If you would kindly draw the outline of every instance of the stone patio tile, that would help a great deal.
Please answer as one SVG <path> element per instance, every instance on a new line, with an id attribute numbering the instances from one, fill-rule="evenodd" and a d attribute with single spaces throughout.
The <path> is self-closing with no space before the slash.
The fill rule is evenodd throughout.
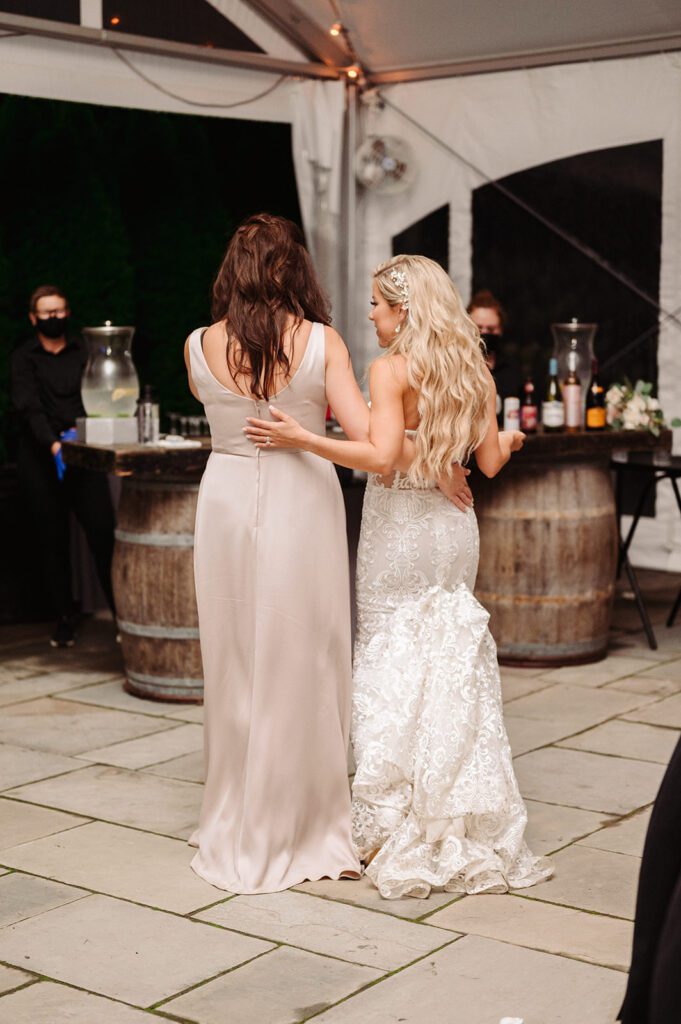
<path id="1" fill-rule="evenodd" d="M 425 925 L 420 925 L 298 892 L 289 891 L 268 895 L 238 896 L 197 915 L 198 919 L 212 922 L 221 926 L 323 954 L 327 954 L 358 964 L 390 970 L 403 966 L 451 940 L 450 933 Z"/>
<path id="2" fill-rule="evenodd" d="M 169 761 L 191 752 L 203 749 L 203 730 L 195 724 L 178 724 L 157 733 L 107 746 L 101 747 L 86 751 L 77 756 L 81 759 L 126 768 L 134 769 Z"/>
<path id="3" fill-rule="evenodd" d="M 78 769 L 83 764 L 75 759 L 43 751 L 24 748 L 10 744 L 0 744 L 0 790 L 10 789 L 14 787 Z"/>
<path id="4" fill-rule="evenodd" d="M 602 827 L 607 823 L 618 819 L 605 814 L 531 800 L 526 800 L 528 815 L 528 826 L 526 832 L 526 840 L 531 850 L 537 855 L 549 854 Z"/>
<path id="5" fill-rule="evenodd" d="M 271 947 L 268 943 L 158 911 L 99 895 L 94 895 L 4 929 L 0 934 L 0 960 L 25 967 L 54 979 L 144 1007 L 157 1002 L 267 951 Z"/>
<path id="6" fill-rule="evenodd" d="M 622 716 L 626 721 L 634 721 L 673 728 L 681 730 L 681 692 L 647 706 L 640 707 L 636 710 Z"/>
<path id="7" fill-rule="evenodd" d="M 677 654 L 677 657 L 681 656 L 681 625 L 677 618 L 677 624 L 671 628 L 664 627 L 656 628 L 655 633 L 658 646 L 658 651 L 663 652 L 671 651 Z M 629 635 L 642 645 L 647 643 L 644 632 L 640 630 Z M 666 610 L 668 615 L 669 608 L 668 605 Z"/>
<path id="8" fill-rule="evenodd" d="M 119 678 L 114 680 L 91 685 L 70 691 L 64 695 L 64 699 L 77 701 L 83 704 L 92 705 L 155 717 L 164 717 L 177 708 L 177 703 L 144 699 L 128 693 L 123 688 L 124 678 Z"/>
<path id="9" fill-rule="evenodd" d="M 4 966 L 0 964 L 0 994 L 7 992 L 31 980 L 32 976 L 22 971 Z M 0 1006 L 5 1005 L 4 998 L 3 1002 Z"/>
<path id="10" fill-rule="evenodd" d="M 62 694 L 63 698 L 42 698 L 4 708 L 0 721 L 0 742 L 13 743 L 65 755 L 70 755 L 101 746 L 155 732 L 168 727 L 166 723 L 145 715 L 126 714 L 122 712 L 74 702 Z"/>
<path id="11" fill-rule="evenodd" d="M 467 936 L 315 1018 L 315 1024 L 416 1024 L 495 1024 L 505 1017 L 520 1018 L 527 1024 L 612 1024 L 623 995 L 625 980 L 620 972 L 476 936 Z"/>
<path id="12" fill-rule="evenodd" d="M 106 816 L 106 820 L 165 835 L 195 826 L 198 818 L 202 788 L 193 784 L 113 767 L 92 765 L 61 777 L 12 790 L 9 794 L 27 801 L 95 818 Z"/>
<path id="13" fill-rule="evenodd" d="M 516 716 L 510 713 L 504 713 L 504 721 L 513 756 L 517 757 L 530 751 L 545 747 L 572 734 L 575 730 L 573 725 L 558 718 L 554 720 L 548 719 L 535 719 Z M 510 708 L 512 704 L 505 706 Z"/>
<path id="14" fill-rule="evenodd" d="M 297 891 L 356 906 L 379 911 L 397 917 L 415 920 L 458 898 L 454 893 L 432 892 L 426 901 L 410 897 L 394 900 L 383 899 L 367 876 L 363 876 L 359 881 L 342 880 L 323 880 L 303 883 L 295 887 Z"/>
<path id="15" fill-rule="evenodd" d="M 556 683 L 564 683 L 587 687 L 599 687 L 618 678 L 639 673 L 651 667 L 648 659 L 623 655 L 610 656 L 600 661 L 585 665 L 567 666 L 543 672 L 543 678 Z"/>
<path id="16" fill-rule="evenodd" d="M 500 674 L 509 678 L 524 679 L 528 679 L 543 675 L 547 671 L 543 668 L 530 668 L 513 665 L 500 665 Z"/>
<path id="17" fill-rule="evenodd" d="M 55 672 L 50 674 L 33 676 L 21 679 L 10 678 L 0 684 L 0 707 L 21 702 L 39 697 L 46 696 L 81 687 L 86 683 L 108 677 L 102 673 L 82 672 Z"/>
<path id="18" fill-rule="evenodd" d="M 484 895 L 473 897 L 467 897 L 433 915 L 428 921 L 443 928 L 451 928 L 457 932 L 477 935 L 539 950 L 562 955 L 621 970 L 627 970 L 630 962 L 633 931 L 632 923 L 564 907 L 551 905 L 513 895 Z"/>
<path id="19" fill-rule="evenodd" d="M 203 724 L 204 718 L 204 705 L 193 705 L 187 704 L 181 706 L 175 710 L 166 713 L 166 717 L 194 723 Z"/>
<path id="20" fill-rule="evenodd" d="M 681 658 L 658 663 L 654 668 L 649 668 L 645 671 L 644 675 L 649 677 L 681 684 Z"/>
<path id="21" fill-rule="evenodd" d="M 88 819 L 4 798 L 0 798 L 0 847 L 9 847 L 32 841 L 85 823 Z"/>
<path id="22" fill-rule="evenodd" d="M 641 857 L 652 808 L 648 808 L 620 822 L 604 828 L 581 840 L 580 845 L 637 857 Z"/>
<path id="23" fill-rule="evenodd" d="M 678 693 L 681 688 L 681 684 L 665 680 L 660 680 L 643 675 L 627 677 L 615 681 L 606 685 L 605 690 L 615 689 L 652 696 L 663 697 Z"/>
<path id="24" fill-rule="evenodd" d="M 631 758 L 667 765 L 681 733 L 677 730 L 666 729 L 648 725 L 618 720 L 612 720 L 571 738 L 561 741 L 557 745 L 563 747 Z"/>
<path id="25" fill-rule="evenodd" d="M 558 723 L 573 733 L 583 730 L 613 717 L 650 703 L 654 698 L 622 691 L 593 689 L 573 685 L 557 684 L 548 688 L 513 701 L 506 705 L 505 714 L 554 724 Z"/>
<path id="26" fill-rule="evenodd" d="M 36 878 L 16 872 L 0 878 L 0 928 L 37 916 L 55 908 L 83 898 L 89 894 L 78 889 L 42 878 Z"/>
<path id="27" fill-rule="evenodd" d="M 556 874 L 550 880 L 539 885 L 523 890 L 524 898 L 559 904 L 600 914 L 633 920 L 639 870 L 639 859 L 631 856 L 595 849 L 580 845 L 574 845 L 557 853 L 553 859 Z"/>
<path id="28" fill-rule="evenodd" d="M 664 771 L 664 766 L 641 761 L 557 748 L 550 748 L 529 753 L 516 759 L 515 768 L 521 792 L 525 798 L 618 815 L 623 815 L 651 803 L 657 793 Z"/>
<path id="29" fill-rule="evenodd" d="M 501 668 L 500 672 L 501 676 L 502 695 L 504 703 L 517 699 L 544 688 L 550 683 L 540 677 L 538 679 L 535 673 L 531 671 L 529 676 L 520 676 L 515 674 L 509 675 L 510 670 Z"/>
<path id="30" fill-rule="evenodd" d="M 675 656 L 676 652 L 667 648 L 663 649 L 650 649 L 645 638 L 637 634 L 623 633 L 616 636 L 611 634 L 608 651 L 609 655 L 631 657 L 653 662 L 669 660 Z M 676 656 L 681 655 L 680 650 Z"/>
<path id="31" fill-rule="evenodd" d="M 189 867 L 194 851 L 181 841 L 100 822 L 93 822 L 82 827 L 1 851 L 0 862 L 15 868 L 154 907 L 183 914 L 208 906 L 221 897 L 221 893 L 198 877 Z"/>
<path id="32" fill-rule="evenodd" d="M 58 652 L 48 645 L 46 636 L 44 641 L 31 649 L 17 649 L 11 658 L 3 659 L 4 667 L 14 674 L 16 678 L 26 678 L 39 675 L 45 675 L 55 672 L 96 673 L 100 679 L 122 674 L 123 669 L 120 648 L 107 650 L 78 643 L 73 649 L 63 649 Z M 84 682 L 90 681 L 85 675 Z"/>
<path id="33" fill-rule="evenodd" d="M 27 987 L 4 998 L 0 1004 L 0 1014 L 7 1013 L 6 1018 L 0 1018 L 14 1024 L 152 1024 L 162 1018 L 108 999 L 46 981 Z"/>
<path id="34" fill-rule="evenodd" d="M 201 748 L 185 755 L 151 766 L 146 769 L 149 773 L 165 777 L 183 780 L 195 783 L 203 783 L 205 774 L 204 767 L 204 755 L 201 743 Z M 198 729 L 202 735 L 202 728 L 195 724 L 186 724 L 186 729 Z"/>
<path id="35" fill-rule="evenodd" d="M 161 1010 L 204 1024 L 276 1024 L 295 1024 L 308 1018 L 311 1014 L 337 1002 L 381 976 L 380 971 L 331 959 L 294 948 L 280 948 L 255 960 L 236 971 L 223 976 L 163 1005 Z"/>

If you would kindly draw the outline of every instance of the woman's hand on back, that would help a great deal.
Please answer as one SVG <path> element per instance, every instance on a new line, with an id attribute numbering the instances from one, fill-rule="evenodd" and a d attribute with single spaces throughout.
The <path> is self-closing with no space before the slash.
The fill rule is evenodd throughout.
<path id="1" fill-rule="evenodd" d="M 274 405 L 270 405 L 269 410 L 275 421 L 269 421 L 252 418 L 247 418 L 243 431 L 256 448 L 266 449 L 270 448 L 287 449 L 304 449 L 306 440 L 310 437 L 310 432 L 306 430 L 292 417 L 278 409 Z"/>
<path id="2" fill-rule="evenodd" d="M 454 463 L 449 474 L 438 481 L 438 488 L 456 507 L 465 512 L 468 508 L 473 506 L 473 496 L 467 481 L 467 477 L 471 471 L 462 467 L 458 463 Z"/>

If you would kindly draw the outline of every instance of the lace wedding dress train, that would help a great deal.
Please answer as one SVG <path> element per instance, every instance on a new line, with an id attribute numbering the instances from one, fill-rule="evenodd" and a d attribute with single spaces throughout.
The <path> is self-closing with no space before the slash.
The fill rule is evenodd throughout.
<path id="1" fill-rule="evenodd" d="M 355 649 L 352 742 L 357 769 L 353 785 L 353 839 L 363 859 L 378 849 L 366 871 L 384 898 L 426 897 L 432 887 L 464 893 L 500 892 L 532 885 L 551 876 L 551 862 L 534 856 L 525 845 L 526 810 L 516 782 L 504 722 L 495 644 L 487 627 L 489 616 L 473 595 L 479 548 L 475 512 L 460 512 L 438 490 L 414 489 L 397 473 L 389 486 L 370 475 L 365 497 L 357 569 L 358 634 Z"/>

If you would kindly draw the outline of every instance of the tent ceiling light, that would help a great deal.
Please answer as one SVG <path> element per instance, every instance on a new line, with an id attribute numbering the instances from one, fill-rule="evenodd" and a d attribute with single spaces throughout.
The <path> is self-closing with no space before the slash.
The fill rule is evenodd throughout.
<path id="1" fill-rule="evenodd" d="M 330 27 L 329 32 L 331 36 L 336 37 L 340 36 L 343 32 L 343 26 L 340 22 L 336 22 Z"/>
<path id="2" fill-rule="evenodd" d="M 361 73 L 361 69 L 356 65 L 352 65 L 346 69 L 346 74 L 349 79 L 355 80 L 359 78 Z"/>

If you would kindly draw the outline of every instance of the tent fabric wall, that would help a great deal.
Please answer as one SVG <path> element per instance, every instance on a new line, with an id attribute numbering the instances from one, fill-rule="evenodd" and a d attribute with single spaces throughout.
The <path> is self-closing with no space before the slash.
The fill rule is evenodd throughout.
<path id="1" fill-rule="evenodd" d="M 270 94 L 254 102 L 243 102 L 261 93 L 276 82 L 277 76 L 259 71 L 232 68 L 189 60 L 121 50 L 131 63 L 161 88 L 148 84 L 120 60 L 116 53 L 107 48 L 34 36 L 0 37 L 0 92 L 28 96 L 122 107 L 289 123 L 292 119 L 291 98 L 299 83 L 292 80 L 285 80 Z M 165 93 L 163 89 L 187 99 L 175 99 Z M 219 105 L 242 104 L 232 107 Z"/>
<path id="2" fill-rule="evenodd" d="M 382 94 L 484 174 L 474 172 L 387 105 L 379 112 L 372 108 L 366 119 L 366 131 L 400 136 L 412 145 L 418 166 L 418 177 L 408 191 L 390 198 L 367 192 L 362 199 L 361 247 L 366 286 L 359 289 L 356 317 L 359 347 L 365 365 L 375 353 L 375 338 L 365 316 L 370 275 L 374 265 L 391 255 L 391 237 L 441 205 L 450 204 L 450 273 L 466 299 L 471 281 L 472 191 L 487 180 L 501 178 L 517 171 L 579 153 L 661 138 L 664 146 L 662 251 L 661 256 L 660 305 L 669 312 L 681 312 L 681 55 L 675 54 L 557 66 L 383 87 Z M 681 571 L 681 520 L 670 488 L 659 488 L 657 517 L 641 521 L 633 551 L 636 565 Z M 670 322 L 662 322 L 658 349 L 660 401 L 669 418 L 681 414 L 681 328 Z M 675 450 L 681 447 L 681 431 L 676 431 Z"/>

